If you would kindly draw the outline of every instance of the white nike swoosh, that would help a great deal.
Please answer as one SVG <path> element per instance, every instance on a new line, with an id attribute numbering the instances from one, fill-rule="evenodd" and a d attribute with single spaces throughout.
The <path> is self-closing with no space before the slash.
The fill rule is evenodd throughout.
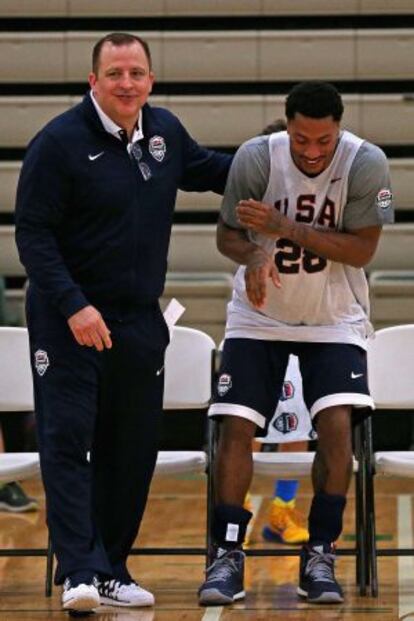
<path id="1" fill-rule="evenodd" d="M 162 375 L 160 374 L 162 373 L 164 369 L 164 364 L 160 369 L 156 371 L 156 376 Z"/>
<path id="2" fill-rule="evenodd" d="M 101 152 L 95 155 L 89 154 L 88 157 L 90 161 L 93 161 L 100 157 L 100 156 L 104 154 L 104 151 Z"/>
<path id="3" fill-rule="evenodd" d="M 354 379 L 358 378 L 363 376 L 365 374 L 361 373 L 357 374 L 353 372 L 351 372 L 351 378 Z"/>

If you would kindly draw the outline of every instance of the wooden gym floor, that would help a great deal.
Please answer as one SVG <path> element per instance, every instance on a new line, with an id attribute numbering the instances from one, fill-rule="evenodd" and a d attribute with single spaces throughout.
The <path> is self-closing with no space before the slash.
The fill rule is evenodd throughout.
<path id="1" fill-rule="evenodd" d="M 359 597 L 355 583 L 355 557 L 341 557 L 337 564 L 337 575 L 346 593 L 345 603 L 339 606 L 312 606 L 298 600 L 295 592 L 298 569 L 297 557 L 248 558 L 246 569 L 246 599 L 230 607 L 198 607 L 196 593 L 203 576 L 204 559 L 200 557 L 142 556 L 131 558 L 130 569 L 135 578 L 155 593 L 156 605 L 154 609 L 129 609 L 102 607 L 91 619 L 103 621 L 271 621 L 282 619 L 289 621 L 333 621 L 339 619 L 346 621 L 379 621 L 414 620 L 414 558 L 380 558 L 379 563 L 380 594 L 377 599 Z M 154 481 L 150 499 L 139 540 L 140 546 L 169 546 L 203 545 L 205 510 L 205 477 L 159 477 Z M 1 557 L 0 562 L 0 621 L 68 620 L 68 615 L 61 610 L 59 589 L 55 587 L 51 599 L 44 598 L 45 558 L 9 558 Z M 386 547 L 413 546 L 412 494 L 414 490 L 413 482 L 400 479 L 377 480 L 377 523 L 380 545 Z M 41 512 L 20 515 L 0 513 L 0 547 L 46 547 L 46 530 L 44 526 L 44 497 L 40 481 L 25 483 L 25 491 L 40 498 Z M 269 477 L 255 477 L 251 491 L 256 514 L 250 537 L 251 546 L 263 547 L 261 533 L 273 487 L 273 480 Z M 353 547 L 355 531 L 353 516 L 354 498 L 351 490 L 347 508 L 343 537 L 339 543 L 340 547 Z M 310 483 L 302 481 L 297 506 L 307 513 L 311 496 Z"/>

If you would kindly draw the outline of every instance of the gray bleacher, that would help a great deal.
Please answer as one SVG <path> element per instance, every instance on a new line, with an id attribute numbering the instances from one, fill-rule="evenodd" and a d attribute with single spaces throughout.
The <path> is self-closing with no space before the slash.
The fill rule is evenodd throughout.
<path id="1" fill-rule="evenodd" d="M 188 310 L 185 320 L 186 326 L 203 327 L 219 343 L 225 318 L 225 308 L 231 294 L 232 276 L 237 266 L 229 259 L 218 253 L 215 244 L 215 225 L 181 225 L 177 224 L 173 226 L 169 254 L 169 271 L 163 302 L 173 297 L 179 299 Z M 374 259 L 367 267 L 367 272 L 373 276 L 370 280 L 373 303 L 373 321 L 387 326 L 403 316 L 409 322 L 414 320 L 412 312 L 414 305 L 414 276 L 413 263 L 414 235 L 414 223 L 395 225 L 386 225 L 383 230 L 378 249 Z M 3 275 L 10 276 L 24 276 L 24 268 L 20 263 L 14 241 L 14 226 L 1 226 L 0 231 L 0 263 Z M 7 291 L 6 302 L 8 312 L 15 317 L 22 317 L 23 291 L 12 290 Z M 398 279 L 398 297 L 394 283 Z M 386 281 L 387 271 L 391 273 Z M 380 280 L 376 274 L 381 274 Z"/>
<path id="2" fill-rule="evenodd" d="M 413 209 L 413 202 L 414 158 L 395 158 L 389 160 L 396 206 L 399 211 Z M 0 161 L 0 213 L 10 212 L 14 211 L 15 193 L 19 173 L 21 166 L 21 161 Z M 179 191 L 177 200 L 176 209 L 178 211 L 204 212 L 209 211 L 218 212 L 220 207 L 221 197 L 213 192 L 199 193 L 192 193 Z"/>
<path id="3" fill-rule="evenodd" d="M 340 31 L 328 29 L 324 30 L 248 31 L 200 31 L 168 32 L 160 31 L 146 32 L 145 37 L 150 44 L 157 80 L 174 81 L 204 81 L 273 80 L 275 75 L 281 80 L 302 80 L 317 72 L 319 78 L 329 80 L 352 79 L 410 79 L 412 75 L 412 60 L 414 53 L 414 29 L 390 29 L 385 32 L 379 29 L 345 29 Z M 45 72 L 49 82 L 69 82 L 84 81 L 90 70 L 90 51 L 101 32 L 72 32 L 30 33 L 8 32 L 0 33 L 0 73 L 3 82 L 44 82 Z M 197 54 L 188 54 L 188 49 L 197 49 Z M 381 63 L 378 62 L 378 50 L 381 46 Z"/>
<path id="4" fill-rule="evenodd" d="M 208 146 L 223 146 L 236 145 L 257 134 L 259 130 L 277 117 L 283 117 L 285 95 L 240 95 L 188 96 L 173 95 L 169 96 L 152 96 L 153 105 L 166 106 L 181 119 L 190 132 L 199 142 Z M 414 145 L 414 98 L 403 95 L 385 94 L 383 95 L 345 95 L 343 99 L 346 106 L 343 123 L 344 127 L 380 145 L 395 144 Z M 79 101 L 80 97 L 70 96 L 50 96 L 0 96 L 0 127 L 1 145 L 7 147 L 25 147 L 33 135 L 52 117 L 64 111 Z"/>
<path id="5" fill-rule="evenodd" d="M 86 83 L 92 45 L 104 32 L 96 30 L 95 17 L 130 18 L 130 32 L 137 32 L 137 16 L 143 24 L 146 18 L 166 19 L 162 26 L 138 32 L 150 42 L 159 91 L 152 99 L 153 103 L 167 107 L 177 114 L 200 143 L 217 147 L 234 147 L 259 132 L 262 127 L 283 114 L 286 88 L 276 94 L 265 86 L 274 82 L 289 83 L 308 78 L 321 78 L 351 84 L 344 96 L 346 108 L 343 126 L 393 152 L 390 160 L 399 224 L 385 228 L 376 257 L 367 268 L 371 284 L 373 320 L 379 326 L 404 321 L 414 321 L 414 203 L 412 192 L 414 171 L 414 5 L 411 0 L 247 0 L 94 0 L 1 0 L 0 19 L 15 18 L 12 28 L 4 28 L 0 34 L 0 119 L 0 209 L 4 224 L 0 224 L 0 273 L 13 280 L 24 275 L 14 244 L 12 214 L 16 182 L 24 149 L 34 133 L 50 119 L 80 101 L 70 85 Z M 182 323 L 206 329 L 217 342 L 221 339 L 226 303 L 230 295 L 234 265 L 216 251 L 214 218 L 219 209 L 220 198 L 213 194 L 199 195 L 179 192 L 177 206 L 181 224 L 174 224 L 169 257 L 169 271 L 163 304 L 171 297 L 178 297 L 188 308 Z M 66 26 L 47 30 L 47 26 L 19 29 L 19 18 L 66 18 Z M 7 307 L 14 322 L 22 317 L 22 289 L 13 285 L 7 288 Z M 215 19 L 249 19 L 248 28 L 215 28 Z M 170 18 L 194 18 L 194 27 L 174 30 L 168 25 Z M 274 17 L 302 19 L 299 27 L 280 27 Z M 397 24 L 376 23 L 375 18 L 383 16 L 407 16 Z M 342 27 L 342 16 L 356 17 L 355 25 Z M 318 27 L 316 16 L 332 19 L 328 26 Z M 372 16 L 372 24 L 358 24 L 357 16 Z M 270 17 L 266 28 L 257 25 L 262 17 Z M 180 91 L 179 83 L 187 83 L 185 93 Z M 197 22 L 208 17 L 208 27 Z M 85 28 L 79 28 L 83 18 L 87 20 Z M 203 94 L 195 86 L 204 83 Z M 205 216 L 205 224 L 200 224 L 199 216 Z M 14 161 L 9 155 L 17 151 Z M 240 87 L 231 92 L 232 84 Z M 245 93 L 239 84 L 246 84 Z M 313 20 L 310 28 L 307 17 Z"/>
<path id="6" fill-rule="evenodd" d="M 301 15 L 375 15 L 383 13 L 410 14 L 414 13 L 412 0 L 276 0 L 216 0 L 116 0 L 57 0 L 2 0 L 0 4 L 0 16 L 39 17 L 108 17 L 133 16 L 142 17 L 175 16 L 211 16 L 230 15 L 234 16 Z"/>

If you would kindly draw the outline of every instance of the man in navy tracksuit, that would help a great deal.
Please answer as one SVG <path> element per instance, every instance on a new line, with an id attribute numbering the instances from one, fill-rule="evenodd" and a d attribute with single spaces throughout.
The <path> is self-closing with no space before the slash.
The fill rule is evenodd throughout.
<path id="1" fill-rule="evenodd" d="M 91 90 L 80 104 L 50 122 L 29 145 L 18 186 L 16 210 L 16 237 L 20 256 L 29 276 L 27 307 L 42 474 L 46 492 L 48 524 L 58 564 L 55 582 L 63 585 L 63 608 L 88 611 L 102 603 L 131 606 L 153 605 L 155 597 L 132 580 L 125 564 L 141 521 L 155 463 L 163 390 L 163 362 L 169 334 L 157 301 L 163 292 L 173 211 L 178 187 L 191 191 L 223 192 L 231 157 L 206 150 L 195 143 L 175 116 L 163 109 L 150 107 L 147 103 L 154 79 L 148 45 L 138 37 L 117 32 L 102 39 L 94 47 L 92 72 L 89 77 Z"/>

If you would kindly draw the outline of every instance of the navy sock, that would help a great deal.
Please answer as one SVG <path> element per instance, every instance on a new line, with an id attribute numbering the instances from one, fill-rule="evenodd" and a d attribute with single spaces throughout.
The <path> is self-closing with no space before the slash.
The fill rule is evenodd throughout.
<path id="1" fill-rule="evenodd" d="M 213 537 L 216 544 L 221 547 L 229 549 L 241 546 L 245 538 L 247 526 L 253 513 L 240 506 L 228 505 L 222 504 L 216 506 L 214 515 L 213 526 Z"/>
<path id="2" fill-rule="evenodd" d="M 342 530 L 342 520 L 346 502 L 346 497 L 338 495 L 327 494 L 323 492 L 317 492 L 313 498 L 309 516 L 309 542 L 311 545 L 316 542 L 332 543 L 337 540 Z"/>

